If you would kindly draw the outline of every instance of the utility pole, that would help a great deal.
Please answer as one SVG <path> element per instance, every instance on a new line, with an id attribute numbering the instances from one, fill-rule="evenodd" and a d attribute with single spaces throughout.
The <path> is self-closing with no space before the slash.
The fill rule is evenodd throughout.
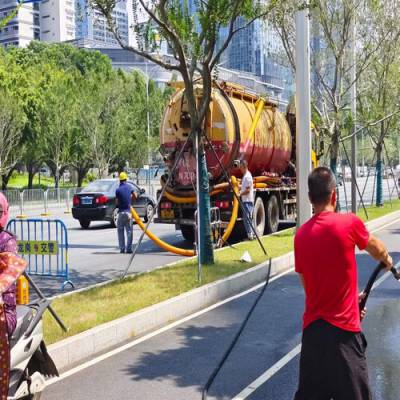
<path id="1" fill-rule="evenodd" d="M 151 194 L 151 160 L 150 139 L 150 120 L 149 99 L 149 81 L 148 64 L 148 60 L 146 59 L 145 69 L 146 73 L 146 100 L 147 122 L 147 134 L 148 156 L 148 172 L 147 170 L 148 180 L 149 194 Z"/>
<path id="2" fill-rule="evenodd" d="M 151 164 L 151 160 L 150 141 L 150 120 L 149 101 L 149 80 L 148 65 L 148 61 L 147 59 L 145 64 L 146 82 L 146 93 L 147 113 L 147 130 L 148 150 L 148 162 L 149 168 Z"/>
<path id="3" fill-rule="evenodd" d="M 310 85 L 310 54 L 309 31 L 309 9 L 306 8 L 296 13 L 296 169 L 297 191 L 297 227 L 299 227 L 311 217 L 311 206 L 308 196 L 308 176 L 311 171 L 311 108 Z"/>
<path id="4" fill-rule="evenodd" d="M 351 209 L 353 213 L 357 213 L 357 175 L 358 177 L 357 168 L 357 138 L 355 134 L 356 130 L 356 98 L 357 94 L 356 89 L 356 24 L 356 15 L 354 9 L 354 14 L 352 17 L 350 29 L 351 38 L 350 49 L 350 61 L 351 65 L 350 76 L 350 80 L 352 84 L 350 94 L 351 100 L 351 110 L 353 125 L 352 127 L 353 135 L 351 139 L 351 168 L 352 172 L 351 187 Z"/>

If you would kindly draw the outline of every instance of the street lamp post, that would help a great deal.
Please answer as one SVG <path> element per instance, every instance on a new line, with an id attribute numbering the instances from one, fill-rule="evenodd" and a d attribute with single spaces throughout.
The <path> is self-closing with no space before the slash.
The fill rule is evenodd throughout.
<path id="1" fill-rule="evenodd" d="M 150 139 L 150 119 L 149 100 L 149 79 L 148 66 L 148 60 L 146 60 L 145 68 L 146 72 L 146 93 L 147 113 L 147 131 L 148 151 L 148 164 L 150 167 L 151 162 Z"/>
<path id="2" fill-rule="evenodd" d="M 311 217 L 311 205 L 308 198 L 308 176 L 311 171 L 311 112 L 310 89 L 310 56 L 309 33 L 309 9 L 306 8 L 296 13 L 296 162 L 297 196 L 297 226 L 299 227 Z"/>
<path id="3" fill-rule="evenodd" d="M 357 213 L 357 184 L 356 180 L 358 175 L 357 170 L 357 135 L 355 135 L 356 129 L 356 97 L 357 93 L 356 88 L 356 33 L 356 27 L 355 14 L 352 16 L 351 27 L 350 61 L 351 65 L 350 78 L 352 84 L 350 93 L 351 101 L 351 110 L 353 125 L 353 135 L 351 139 L 351 167 L 352 171 L 351 188 L 351 208 L 353 213 Z"/>

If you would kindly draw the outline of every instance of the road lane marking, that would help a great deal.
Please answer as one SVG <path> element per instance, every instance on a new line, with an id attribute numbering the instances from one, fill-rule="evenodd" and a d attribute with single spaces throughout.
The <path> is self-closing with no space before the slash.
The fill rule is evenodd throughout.
<path id="1" fill-rule="evenodd" d="M 242 297 L 257 290 L 265 285 L 265 281 L 245 291 L 224 300 L 197 312 L 159 329 L 124 345 L 92 359 L 76 367 L 69 370 L 57 377 L 50 379 L 46 382 L 48 386 L 63 380 L 81 371 L 107 359 L 122 352 L 138 345 L 154 337 L 170 330 L 186 322 L 196 318 L 230 302 Z M 294 267 L 287 270 L 271 278 L 270 283 L 294 271 Z M 379 231 L 397 222 L 400 222 L 400 217 L 398 219 L 372 231 L 373 232 Z"/>
<path id="2" fill-rule="evenodd" d="M 301 344 L 299 344 L 276 363 L 262 374 L 262 375 L 255 380 L 248 386 L 231 400 L 244 400 L 273 376 L 293 359 L 300 353 L 301 349 Z"/>
<path id="3" fill-rule="evenodd" d="M 244 389 L 231 400 L 245 400 L 254 392 L 271 378 L 284 367 L 300 353 L 301 349 L 301 344 L 299 344 L 294 348 L 282 358 Z M 377 287 L 392 273 L 388 271 L 375 282 L 372 289 L 373 290 Z M 398 268 L 400 267 L 400 262 L 398 262 L 395 267 Z"/>

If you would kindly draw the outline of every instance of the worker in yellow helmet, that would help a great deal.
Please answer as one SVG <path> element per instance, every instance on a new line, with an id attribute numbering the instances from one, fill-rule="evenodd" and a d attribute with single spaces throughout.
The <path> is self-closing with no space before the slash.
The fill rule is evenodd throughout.
<path id="1" fill-rule="evenodd" d="M 136 200 L 136 195 L 133 186 L 127 183 L 128 175 L 124 172 L 120 172 L 119 177 L 120 184 L 116 192 L 116 206 L 118 210 L 117 228 L 120 253 L 132 253 L 132 247 L 133 235 L 132 231 L 133 227 L 133 222 L 131 212 L 132 201 Z M 125 233 L 126 231 L 127 239 L 125 243 Z"/>

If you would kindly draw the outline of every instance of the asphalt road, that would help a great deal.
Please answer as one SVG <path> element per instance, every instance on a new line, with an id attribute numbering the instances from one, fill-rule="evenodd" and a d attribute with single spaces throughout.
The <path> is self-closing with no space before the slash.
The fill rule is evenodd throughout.
<path id="1" fill-rule="evenodd" d="M 358 207 L 362 207 L 362 204 L 369 205 L 376 202 L 376 185 L 374 175 L 369 177 L 357 178 L 357 187 L 358 185 L 357 195 Z M 400 189 L 392 176 L 387 179 L 383 179 L 382 192 L 383 201 L 388 201 L 399 198 Z M 348 181 L 339 186 L 339 202 L 342 210 L 346 211 L 351 211 L 351 182 Z M 362 196 L 362 203 L 361 200 L 360 193 Z"/>
<path id="2" fill-rule="evenodd" d="M 151 400 L 189 400 L 201 399 L 201 389 L 229 344 L 258 293 L 258 289 L 233 300 L 110 357 L 105 356 L 98 362 L 50 385 L 45 391 L 44 400 L 90 400 L 94 399 L 121 400 L 146 399 Z M 215 382 L 209 398 L 216 399 L 232 399 L 299 345 L 301 338 L 301 318 L 304 300 L 303 293 L 295 273 L 291 272 L 273 281 L 255 311 L 237 346 Z M 400 284 L 390 276 L 372 293 L 368 303 L 368 313 L 364 323 L 364 328 L 369 344 L 367 353 L 374 399 L 381 400 L 399 400 L 400 390 L 397 378 L 400 373 L 400 349 L 398 342 L 400 327 L 398 316 L 400 309 Z M 298 357 L 295 352 L 293 357 L 247 397 L 241 397 L 253 400 L 292 400 L 297 385 Z M 376 233 L 384 240 L 396 261 L 400 259 L 399 237 L 400 233 L 400 221 Z M 366 253 L 357 255 L 360 289 L 364 286 L 376 264 Z"/>

